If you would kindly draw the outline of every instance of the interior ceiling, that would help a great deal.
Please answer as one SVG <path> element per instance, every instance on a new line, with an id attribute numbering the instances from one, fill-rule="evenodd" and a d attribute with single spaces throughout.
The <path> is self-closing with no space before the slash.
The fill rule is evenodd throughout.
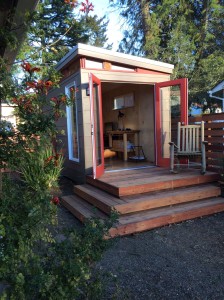
<path id="1" fill-rule="evenodd" d="M 130 84 L 130 85 L 137 84 L 142 84 L 151 85 L 148 83 L 139 83 L 135 82 L 131 83 L 125 82 L 102 82 L 101 80 L 102 93 L 108 92 L 116 89 L 121 88 L 121 86 L 125 85 L 126 86 Z"/>
<path id="2" fill-rule="evenodd" d="M 101 83 L 102 89 L 103 94 L 105 92 L 106 92 L 116 89 L 122 86 L 123 84 L 124 86 L 124 83 L 108 82 L 103 82 Z"/>

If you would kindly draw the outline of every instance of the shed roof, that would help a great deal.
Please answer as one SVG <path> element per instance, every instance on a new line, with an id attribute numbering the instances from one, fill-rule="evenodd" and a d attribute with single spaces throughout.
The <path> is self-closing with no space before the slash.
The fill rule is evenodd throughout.
<path id="1" fill-rule="evenodd" d="M 140 57 L 122 53 L 117 52 L 101 48 L 78 43 L 75 47 L 68 52 L 59 62 L 56 67 L 57 70 L 61 70 L 72 61 L 79 57 L 92 58 L 126 65 L 133 66 L 150 70 L 158 70 L 166 73 L 171 74 L 174 67 L 174 65 L 158 61 Z"/>

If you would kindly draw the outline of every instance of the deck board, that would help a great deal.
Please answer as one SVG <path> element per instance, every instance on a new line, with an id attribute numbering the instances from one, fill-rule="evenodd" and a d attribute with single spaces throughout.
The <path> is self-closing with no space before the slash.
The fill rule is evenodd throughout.
<path id="1" fill-rule="evenodd" d="M 158 190 L 171 189 L 177 188 L 183 186 L 187 186 L 211 182 L 219 180 L 219 174 L 212 172 L 208 172 L 204 175 L 200 174 L 199 170 L 191 169 L 186 169 L 177 174 L 170 173 L 168 169 L 157 167 L 159 168 L 150 168 L 137 170 L 135 175 L 135 170 L 126 171 L 122 172 L 115 172 L 111 173 L 111 177 L 107 174 L 98 179 L 94 179 L 90 176 L 87 177 L 87 182 L 91 184 L 96 186 L 116 196 L 121 197 L 127 195 L 150 192 Z"/>
<path id="2" fill-rule="evenodd" d="M 62 198 L 62 203 L 82 222 L 87 218 L 95 216 L 105 220 L 114 208 L 119 212 L 119 221 L 118 225 L 110 230 L 111 236 L 130 234 L 152 229 L 158 227 L 219 212 L 224 211 L 224 198 L 220 198 L 221 190 L 217 183 L 219 179 L 219 174 L 207 171 L 205 175 L 201 175 L 199 170 L 189 168 L 182 170 L 177 174 L 171 174 L 168 169 L 155 167 L 136 170 L 128 170 L 117 172 L 106 173 L 99 179 L 94 180 L 92 176 L 87 176 L 87 184 L 74 187 L 75 195 L 66 196 Z"/>
<path id="3" fill-rule="evenodd" d="M 209 199 L 196 204 L 191 206 L 188 204 L 181 204 L 176 207 L 166 208 L 162 208 L 158 210 L 154 210 L 150 211 L 142 212 L 138 214 L 126 216 L 122 216 L 119 221 L 119 223 L 116 227 L 111 229 L 110 232 L 111 237 L 126 235 L 152 229 L 171 224 L 176 223 L 195 218 L 205 216 L 224 211 L 224 198 L 218 198 L 214 199 Z"/>
<path id="4" fill-rule="evenodd" d="M 122 200 L 126 200 L 126 203 L 113 206 L 117 211 L 122 214 L 126 214 L 138 211 L 142 211 L 152 209 L 184 203 L 188 202 L 197 201 L 207 198 L 212 197 L 216 197 L 220 196 L 220 188 L 209 184 L 209 185 L 183 188 L 162 192 L 148 193 L 123 197 Z"/>

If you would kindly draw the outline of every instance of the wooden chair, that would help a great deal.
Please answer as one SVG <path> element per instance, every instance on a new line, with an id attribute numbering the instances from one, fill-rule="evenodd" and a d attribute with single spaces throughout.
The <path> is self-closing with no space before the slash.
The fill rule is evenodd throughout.
<path id="1" fill-rule="evenodd" d="M 182 125 L 178 121 L 177 138 L 177 145 L 173 142 L 169 142 L 170 148 L 170 160 L 171 172 L 176 173 L 178 172 L 174 170 L 174 160 L 176 156 L 178 162 L 177 164 L 179 167 L 180 159 L 185 159 L 185 158 L 189 159 L 195 157 L 201 157 L 201 174 L 205 174 L 206 170 L 206 157 L 205 146 L 207 142 L 204 139 L 204 123 L 202 120 L 201 124 L 195 125 Z"/>

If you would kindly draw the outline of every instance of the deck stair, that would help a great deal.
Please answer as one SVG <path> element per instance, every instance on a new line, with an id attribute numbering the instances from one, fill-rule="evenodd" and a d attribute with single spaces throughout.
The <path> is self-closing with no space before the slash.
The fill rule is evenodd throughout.
<path id="1" fill-rule="evenodd" d="M 62 197 L 62 204 L 66 207 L 82 222 L 87 218 L 96 216 L 105 220 L 114 208 L 119 214 L 118 224 L 110 230 L 110 235 L 113 237 L 117 235 L 125 235 L 143 231 L 162 226 L 219 212 L 224 211 L 224 198 L 220 197 L 221 192 L 217 182 L 219 178 L 217 173 L 208 172 L 204 175 L 190 171 L 175 175 L 171 175 L 163 168 L 158 170 L 150 170 L 112 174 L 106 174 L 99 180 L 94 180 L 90 177 L 86 178 L 88 183 L 74 186 L 74 194 Z"/>

